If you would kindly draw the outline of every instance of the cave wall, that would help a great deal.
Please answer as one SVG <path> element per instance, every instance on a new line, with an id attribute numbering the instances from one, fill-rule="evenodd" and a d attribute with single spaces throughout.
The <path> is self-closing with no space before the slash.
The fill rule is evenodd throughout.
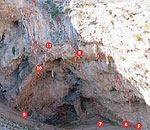
<path id="1" fill-rule="evenodd" d="M 24 111 L 24 106 L 26 103 L 26 108 L 32 118 L 49 123 L 60 112 L 56 110 L 62 106 L 65 110 L 69 108 L 65 106 L 71 106 L 70 111 L 75 111 L 73 116 L 81 119 L 94 116 L 96 115 L 95 105 L 94 108 L 92 102 L 96 101 L 98 112 L 101 116 L 105 117 L 110 120 L 121 123 L 124 120 L 118 95 L 120 96 L 126 110 L 128 120 L 134 125 L 136 118 L 132 106 L 126 90 L 135 104 L 137 101 L 137 105 L 140 109 L 144 103 L 144 109 L 137 111 L 141 113 L 146 110 L 146 104 L 149 105 L 149 80 L 150 76 L 149 67 L 149 49 L 150 45 L 149 38 L 150 29 L 149 22 L 149 13 L 148 6 L 144 4 L 136 4 L 130 5 L 126 3 L 114 4 L 116 3 L 89 1 L 56 1 L 48 3 L 45 1 L 39 0 L 36 6 L 32 6 L 31 2 L 23 1 L 2 1 L 0 6 L 1 10 L 0 15 L 1 19 L 0 36 L 0 84 L 1 90 L 0 95 L 11 107 L 20 111 Z M 79 49 L 83 50 L 83 57 L 77 57 L 77 61 L 74 60 L 75 51 Z M 35 66 L 43 62 L 43 71 L 36 74 Z M 46 49 L 44 44 L 48 41 L 52 42 L 52 49 Z M 84 98 L 88 100 L 88 103 L 81 102 Z M 115 80 L 120 76 L 120 81 L 118 84 Z M 97 53 L 101 53 L 99 59 L 96 58 Z M 149 120 L 144 114 L 145 120 L 148 124 Z M 81 107 L 81 103 L 85 105 L 85 110 Z M 33 45 L 35 41 L 38 43 Z"/>

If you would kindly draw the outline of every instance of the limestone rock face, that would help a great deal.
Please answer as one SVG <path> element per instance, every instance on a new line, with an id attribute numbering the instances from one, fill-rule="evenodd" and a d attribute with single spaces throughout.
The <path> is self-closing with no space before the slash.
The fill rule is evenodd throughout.
<path id="1" fill-rule="evenodd" d="M 73 11 L 71 15 L 72 17 L 72 23 L 74 27 L 77 31 L 83 37 L 86 42 L 97 42 L 97 43 L 101 41 L 103 45 L 97 45 L 107 56 L 111 56 L 114 60 L 117 67 L 118 72 L 123 75 L 123 77 L 130 81 L 130 82 L 143 96 L 147 104 L 150 105 L 149 98 L 150 98 L 149 94 L 149 90 L 150 82 L 149 83 L 150 75 L 149 69 L 150 61 L 149 53 L 150 51 L 150 38 L 149 40 L 150 32 L 150 23 L 149 19 L 150 15 L 149 6 L 142 3 L 138 4 L 137 2 L 132 4 L 127 2 L 123 3 L 121 2 L 117 4 L 115 3 L 104 3 L 106 2 L 99 3 L 88 1 L 84 7 L 76 8 L 72 0 L 71 7 Z M 75 5 L 79 5 L 78 1 Z"/>
<path id="2" fill-rule="evenodd" d="M 120 130 L 124 128 L 119 126 L 123 121 L 128 120 L 131 124 L 132 128 L 138 120 L 143 124 L 143 130 L 146 130 L 150 127 L 148 106 L 150 105 L 150 28 L 150 12 L 147 0 L 141 3 L 123 1 L 119 2 L 90 0 L 83 1 L 69 0 L 60 1 L 52 0 L 36 0 L 36 7 L 34 3 L 23 0 L 12 0 L 4 1 L 0 1 L 0 97 L 12 108 L 14 108 L 20 112 L 24 110 L 28 111 L 31 118 L 35 119 L 48 124 L 64 126 L 65 125 L 74 125 L 74 122 L 80 124 L 80 126 L 72 126 L 77 129 L 82 128 L 82 124 L 89 119 L 95 118 L 91 125 L 95 124 L 99 116 L 109 125 L 109 129 L 115 129 L 112 122 L 118 123 L 115 128 Z M 80 58 L 75 54 L 77 50 L 82 50 L 83 54 Z M 45 48 L 47 41 L 52 43 L 52 49 Z M 42 65 L 42 71 L 37 73 L 36 68 L 38 64 Z M 91 126 L 90 130 L 96 127 Z"/>

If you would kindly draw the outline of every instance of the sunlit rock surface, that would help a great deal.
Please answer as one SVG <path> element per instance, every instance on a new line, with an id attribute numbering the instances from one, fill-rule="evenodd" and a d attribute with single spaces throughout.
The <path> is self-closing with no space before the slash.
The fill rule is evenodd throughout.
<path id="1" fill-rule="evenodd" d="M 72 17 L 72 24 L 79 34 L 84 38 L 86 42 L 102 42 L 102 45 L 97 45 L 106 55 L 111 56 L 114 60 L 118 70 L 121 75 L 125 78 L 130 81 L 133 86 L 142 94 L 147 104 L 150 105 L 149 99 L 150 97 L 149 94 L 148 96 L 150 83 L 149 84 L 150 76 L 149 68 L 150 64 L 150 20 L 149 22 L 150 13 L 149 6 L 139 3 L 140 4 L 123 3 L 121 2 L 117 4 L 111 3 L 107 4 L 104 2 L 98 4 L 93 2 L 87 2 L 83 7 L 77 2 L 75 6 L 73 0 L 70 5 L 73 11 L 71 15 Z M 76 5 L 80 5 L 81 7 L 76 8 Z"/>

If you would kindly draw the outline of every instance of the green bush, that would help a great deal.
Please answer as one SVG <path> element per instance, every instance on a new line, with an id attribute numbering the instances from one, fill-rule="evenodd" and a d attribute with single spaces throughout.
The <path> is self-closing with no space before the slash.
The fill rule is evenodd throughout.
<path id="1" fill-rule="evenodd" d="M 53 7 L 51 10 L 51 14 L 52 18 L 58 14 L 59 12 L 59 11 L 57 7 Z"/>
<path id="2" fill-rule="evenodd" d="M 46 1 L 47 4 L 51 4 L 51 1 L 49 0 Z"/>

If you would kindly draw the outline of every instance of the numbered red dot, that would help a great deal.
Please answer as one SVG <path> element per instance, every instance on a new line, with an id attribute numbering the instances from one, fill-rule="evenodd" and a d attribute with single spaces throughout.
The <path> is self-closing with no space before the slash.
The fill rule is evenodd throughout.
<path id="1" fill-rule="evenodd" d="M 142 124 L 139 122 L 137 122 L 135 126 L 137 130 L 138 129 L 141 129 L 142 128 Z"/>
<path id="2" fill-rule="evenodd" d="M 100 120 L 100 121 L 97 122 L 97 126 L 100 128 L 104 126 L 104 122 Z"/>
<path id="3" fill-rule="evenodd" d="M 51 42 L 47 42 L 46 45 L 47 50 L 48 49 L 52 48 L 52 43 Z"/>
<path id="4" fill-rule="evenodd" d="M 36 67 L 36 71 L 39 72 L 43 71 L 42 70 L 42 66 L 41 65 L 37 65 Z"/>
<path id="5" fill-rule="evenodd" d="M 122 124 L 124 128 L 129 128 L 130 124 L 128 121 L 124 121 Z"/>
<path id="6" fill-rule="evenodd" d="M 77 50 L 76 53 L 77 56 L 82 56 L 83 52 L 82 50 Z"/>
<path id="7" fill-rule="evenodd" d="M 28 114 L 26 111 L 23 111 L 21 114 L 22 118 L 27 118 Z"/>

